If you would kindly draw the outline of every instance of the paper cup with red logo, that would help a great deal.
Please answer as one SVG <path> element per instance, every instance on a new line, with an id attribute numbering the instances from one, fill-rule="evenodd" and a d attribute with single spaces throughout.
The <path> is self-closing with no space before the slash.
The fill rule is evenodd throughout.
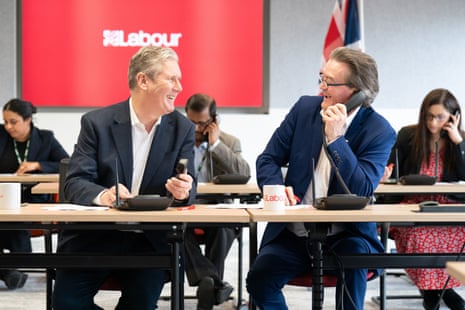
<path id="1" fill-rule="evenodd" d="M 263 185 L 263 210 L 283 211 L 285 208 L 286 199 L 285 186 L 283 185 Z"/>
<path id="2" fill-rule="evenodd" d="M 21 183 L 0 183 L 0 209 L 15 210 L 20 209 L 21 203 Z"/>

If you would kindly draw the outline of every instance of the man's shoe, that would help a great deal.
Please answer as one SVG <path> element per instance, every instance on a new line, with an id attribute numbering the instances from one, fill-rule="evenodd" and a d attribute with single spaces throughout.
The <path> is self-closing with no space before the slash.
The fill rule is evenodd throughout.
<path id="1" fill-rule="evenodd" d="M 4 281 L 8 289 L 11 290 L 17 289 L 23 287 L 28 277 L 28 275 L 19 271 L 15 270 L 12 270 L 8 272 L 3 276 L 3 281 Z"/>
<path id="2" fill-rule="evenodd" d="M 197 310 L 212 310 L 215 303 L 215 287 L 213 278 L 209 277 L 204 277 L 199 283 L 197 291 L 197 295 L 198 301 Z"/>
<path id="3" fill-rule="evenodd" d="M 215 305 L 219 305 L 226 301 L 229 297 L 231 294 L 233 290 L 233 287 L 227 282 L 223 282 L 221 287 L 217 287 L 216 290 L 216 301 Z"/>

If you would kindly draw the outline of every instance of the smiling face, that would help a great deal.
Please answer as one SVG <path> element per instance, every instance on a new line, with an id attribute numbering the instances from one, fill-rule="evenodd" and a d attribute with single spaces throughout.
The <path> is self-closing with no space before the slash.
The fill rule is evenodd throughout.
<path id="1" fill-rule="evenodd" d="M 323 110 L 332 105 L 339 103 L 345 103 L 351 96 L 356 90 L 356 89 L 347 84 L 348 78 L 350 73 L 348 65 L 344 63 L 335 61 L 336 60 L 329 60 L 321 71 L 320 76 L 322 81 L 320 84 L 320 90 L 324 97 L 321 107 Z M 338 84 L 336 85 L 330 85 L 332 84 Z"/>
<path id="2" fill-rule="evenodd" d="M 158 75 L 153 79 L 147 76 L 145 80 L 146 94 L 148 98 L 151 102 L 156 103 L 156 105 L 162 114 L 165 114 L 171 112 L 175 109 L 174 103 L 177 96 L 182 90 L 181 79 L 181 71 L 177 61 L 173 60 L 167 60 L 161 65 L 161 69 Z"/>

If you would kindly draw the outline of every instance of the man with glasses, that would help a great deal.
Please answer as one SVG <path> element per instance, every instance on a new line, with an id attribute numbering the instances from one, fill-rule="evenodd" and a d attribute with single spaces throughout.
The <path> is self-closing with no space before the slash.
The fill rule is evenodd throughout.
<path id="1" fill-rule="evenodd" d="M 313 204 L 313 198 L 326 197 L 333 194 L 344 194 L 346 185 L 352 194 L 371 197 L 383 174 L 385 165 L 396 136 L 395 131 L 384 118 L 374 111 L 371 105 L 379 90 L 377 66 L 373 58 L 359 51 L 343 47 L 334 50 L 330 58 L 320 73 L 320 89 L 323 96 L 302 96 L 290 111 L 272 136 L 265 149 L 258 157 L 256 162 L 258 186 L 262 187 L 268 184 L 283 184 L 287 187 L 288 205 L 295 205 L 298 201 L 304 204 Z M 287 309 L 282 289 L 289 280 L 301 274 L 312 272 L 311 242 L 307 228 L 303 223 L 268 223 L 264 233 L 259 253 L 247 276 L 247 289 L 260 309 Z M 333 223 L 324 242 L 325 250 L 334 253 L 354 254 L 383 252 L 384 248 L 378 238 L 376 223 Z M 346 309 L 363 309 L 366 287 L 367 269 L 346 269 L 342 278 L 342 271 L 331 271 L 338 276 L 336 303 Z M 354 95 L 361 98 L 352 111 L 347 112 L 346 105 Z M 288 169 L 284 181 L 280 167 L 288 164 Z M 344 184 L 334 175 L 336 168 L 338 169 Z M 311 168 L 313 160 L 317 168 Z"/>
<path id="2" fill-rule="evenodd" d="M 211 96 L 199 93 L 193 95 L 188 99 L 185 107 L 186 115 L 195 125 L 195 145 L 194 149 L 195 155 L 194 165 L 198 182 L 211 182 L 213 176 L 223 174 L 235 174 L 250 175 L 250 169 L 248 163 L 241 155 L 241 145 L 239 139 L 220 130 L 216 109 L 216 102 Z M 205 255 L 203 255 L 193 227 L 188 227 L 185 237 L 185 269 L 190 286 L 197 286 L 198 310 L 212 309 L 214 305 L 220 304 L 227 300 L 233 289 L 231 285 L 223 280 L 224 268 L 224 262 L 235 236 L 234 228 L 216 227 L 203 227 L 205 246 Z M 197 199 L 196 203 L 216 203 L 225 201 L 202 200 Z"/>

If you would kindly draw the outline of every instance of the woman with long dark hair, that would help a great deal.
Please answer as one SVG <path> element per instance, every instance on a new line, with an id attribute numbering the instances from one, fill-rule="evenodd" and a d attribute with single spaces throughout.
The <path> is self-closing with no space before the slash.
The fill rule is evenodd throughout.
<path id="1" fill-rule="evenodd" d="M 418 124 L 403 127 L 399 132 L 388 163 L 396 163 L 396 151 L 398 155 L 399 176 L 411 174 L 422 174 L 437 177 L 437 182 L 456 182 L 465 180 L 465 133 L 461 129 L 461 111 L 459 103 L 455 97 L 449 90 L 439 88 L 429 92 L 424 99 L 420 111 Z M 398 253 L 427 253 L 442 252 L 459 253 L 465 241 L 465 226 L 411 226 L 407 227 L 391 227 L 390 236 L 394 238 Z M 425 309 L 435 309 L 439 302 L 441 292 L 448 276 L 444 269 L 406 269 L 407 273 L 423 294 L 423 304 Z M 447 306 L 452 309 L 465 309 L 465 301 L 452 289 L 461 285 L 459 281 L 451 278 L 445 288 L 443 299 Z M 403 197 L 401 203 L 417 203 L 430 200 L 445 204 L 463 201 L 463 196 L 436 195 L 411 195 Z M 392 173 L 392 168 L 385 167 L 387 171 L 383 181 Z"/>

